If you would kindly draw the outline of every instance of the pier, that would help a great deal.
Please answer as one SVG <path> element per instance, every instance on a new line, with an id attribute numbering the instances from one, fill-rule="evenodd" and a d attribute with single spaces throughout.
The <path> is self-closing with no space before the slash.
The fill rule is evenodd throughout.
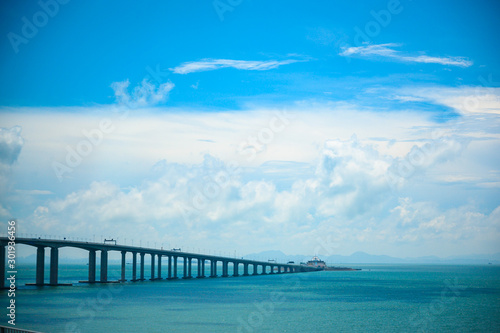
<path id="1" fill-rule="evenodd" d="M 252 269 L 252 275 L 280 274 L 317 271 L 317 268 L 301 265 L 259 261 L 177 251 L 121 245 L 114 243 L 98 243 L 94 242 L 30 238 L 16 238 L 16 243 L 36 247 L 36 280 L 29 285 L 43 286 L 48 285 L 54 286 L 61 285 L 58 280 L 59 266 L 59 249 L 65 247 L 79 248 L 88 251 L 88 279 L 79 282 L 86 283 L 108 283 L 108 260 L 108 252 L 113 251 L 121 252 L 121 276 L 118 282 L 126 281 L 127 274 L 126 257 L 127 253 L 132 253 L 132 272 L 130 281 L 146 281 L 144 264 L 147 256 L 149 257 L 151 270 L 149 276 L 151 281 L 167 279 L 167 280 L 199 278 L 229 277 L 229 268 L 232 267 L 232 277 L 249 276 L 250 268 Z M 5 288 L 6 257 L 5 255 L 8 242 L 8 237 L 0 237 L 0 288 Z M 50 251 L 50 275 L 47 282 L 44 273 L 46 248 Z M 165 256 L 167 258 L 166 277 L 162 277 L 162 260 Z M 100 268 L 99 275 L 97 278 L 96 261 L 98 251 L 100 255 Z M 180 261 L 183 265 L 182 276 L 179 277 L 177 266 Z M 219 263 L 222 267 L 222 274 L 218 276 L 217 267 Z M 137 263 L 138 255 L 140 259 L 139 270 Z M 192 275 L 196 268 L 196 276 Z M 206 273 L 206 264 L 209 269 Z"/>

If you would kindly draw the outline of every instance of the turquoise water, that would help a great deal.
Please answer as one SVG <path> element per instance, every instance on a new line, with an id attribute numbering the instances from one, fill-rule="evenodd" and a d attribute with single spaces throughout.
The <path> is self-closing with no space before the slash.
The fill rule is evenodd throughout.
<path id="1" fill-rule="evenodd" d="M 16 317 L 17 327 L 49 332 L 500 332 L 500 266 L 354 265 L 364 270 L 347 272 L 321 272 L 226 278 L 144 282 L 98 285 L 78 284 L 72 287 L 19 287 L 16 296 Z M 87 278 L 86 266 L 60 265 L 60 282 L 73 282 Z M 34 267 L 19 268 L 18 286 L 25 282 L 34 282 Z M 1 294 L 3 325 L 6 324 L 7 294 L 4 290 Z M 119 267 L 111 265 L 109 279 L 119 278 Z"/>

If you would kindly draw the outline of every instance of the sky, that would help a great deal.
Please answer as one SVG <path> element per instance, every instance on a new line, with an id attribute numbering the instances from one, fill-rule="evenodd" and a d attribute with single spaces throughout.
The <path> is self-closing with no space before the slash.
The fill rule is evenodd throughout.
<path id="1" fill-rule="evenodd" d="M 440 257 L 500 253 L 500 54 L 498 13 L 500 5 L 497 1 L 274 1 L 226 0 L 204 1 L 93 1 L 47 0 L 28 2 L 5 0 L 0 7 L 0 211 L 2 234 L 6 233 L 8 219 L 17 218 L 18 235 L 91 239 L 115 238 L 121 243 L 227 254 L 280 250 L 287 254 L 348 255 L 358 251 L 404 257 L 436 255 Z"/>

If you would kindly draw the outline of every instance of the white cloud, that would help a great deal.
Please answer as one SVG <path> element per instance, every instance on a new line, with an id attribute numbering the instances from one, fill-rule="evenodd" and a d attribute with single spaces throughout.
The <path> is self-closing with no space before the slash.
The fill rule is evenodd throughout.
<path id="1" fill-rule="evenodd" d="M 233 68 L 243 70 L 257 70 L 261 71 L 273 69 L 283 65 L 295 63 L 302 60 L 291 59 L 278 61 L 279 60 L 257 61 L 223 59 L 202 59 L 204 60 L 183 63 L 176 67 L 171 69 L 174 73 L 181 74 L 186 74 L 195 72 L 208 71 L 224 68 Z"/>
<path id="2" fill-rule="evenodd" d="M 155 166 L 155 176 L 127 189 L 122 189 L 110 182 L 94 182 L 87 188 L 72 193 L 61 199 L 49 200 L 45 206 L 38 207 L 31 217 L 38 228 L 50 229 L 57 225 L 61 234 L 103 234 L 124 239 L 147 239 L 160 243 L 174 240 L 179 244 L 193 244 L 199 237 L 205 246 L 226 249 L 238 248 L 244 251 L 251 251 L 256 247 L 263 249 L 278 246 L 283 250 L 312 251 L 313 249 L 292 245 L 289 240 L 303 237 L 303 243 L 317 246 L 318 238 L 317 230 L 341 231 L 345 233 L 339 240 L 362 243 L 373 241 L 375 236 L 393 242 L 400 242 L 406 234 L 396 237 L 386 234 L 391 226 L 384 222 L 384 211 L 390 208 L 394 198 L 385 176 L 392 162 L 391 157 L 382 155 L 371 145 L 360 142 L 354 137 L 348 140 L 330 140 L 326 142 L 320 156 L 315 175 L 304 175 L 293 180 L 289 185 L 279 189 L 273 179 L 263 180 L 256 177 L 251 169 L 234 170 L 228 163 L 207 154 L 200 164 L 179 164 L 162 161 Z M 428 220 L 429 216 L 439 216 L 439 211 L 421 218 L 420 227 L 423 235 L 447 228 L 442 220 Z M 400 212 L 404 225 L 414 225 L 415 218 L 403 212 L 409 211 L 410 207 L 400 205 L 392 210 Z"/>
<path id="3" fill-rule="evenodd" d="M 417 255 L 446 244 L 451 255 L 466 248 L 472 252 L 484 252 L 485 247 L 475 247 L 495 223 L 488 215 L 489 207 L 465 206 L 455 198 L 449 199 L 463 182 L 450 183 L 450 179 L 473 179 L 463 186 L 473 187 L 479 201 L 485 201 L 495 188 L 483 189 L 481 183 L 495 184 L 499 181 L 498 164 L 490 157 L 499 139 L 470 136 L 488 126 L 498 126 L 498 119 L 490 114 L 490 121 L 469 123 L 471 117 L 460 117 L 456 123 L 437 124 L 418 112 L 384 112 L 343 104 L 314 105 L 303 103 L 285 113 L 289 123 L 283 128 L 271 120 L 282 110 L 264 108 L 230 112 L 171 111 L 167 108 L 145 108 L 125 119 L 114 120 L 112 108 L 80 109 L 70 113 L 36 109 L 2 114 L 4 122 L 22 124 L 26 143 L 18 163 L 23 172 L 17 177 L 25 177 L 31 186 L 53 192 L 53 196 L 33 195 L 42 193 L 12 191 L 22 205 L 10 200 L 6 205 L 13 214 L 29 209 L 21 225 L 34 233 L 50 233 L 55 229 L 60 235 L 92 238 L 93 234 L 136 240 L 140 239 L 186 246 L 248 252 L 277 248 L 289 253 L 312 252 L 323 242 L 322 237 L 333 237 L 344 255 L 360 250 L 398 255 L 404 246 L 417 247 L 428 241 L 431 246 L 420 249 Z M 113 118 L 114 132 L 104 135 L 102 143 L 73 171 L 72 178 L 52 187 L 49 179 L 56 179 L 50 166 L 53 160 L 64 162 L 67 144 L 72 147 L 85 138 L 82 133 L 97 127 L 103 117 Z M 466 230 L 474 233 L 463 248 L 454 244 L 456 237 L 465 237 L 452 217 L 462 212 L 485 227 Z M 387 182 L 386 173 L 405 160 L 415 163 L 413 174 L 399 174 L 401 186 L 394 191 Z M 427 101 L 428 95 L 409 89 L 395 92 L 397 96 L 410 96 Z M 258 146 L 254 159 L 250 160 L 237 149 L 245 146 Z M 404 208 L 410 213 L 400 217 L 399 193 L 412 200 Z M 413 198 L 434 195 L 432 204 Z M 269 140 L 270 127 L 277 128 L 267 145 L 258 140 Z M 417 158 L 419 148 L 426 153 L 423 160 Z M 443 133 L 437 137 L 432 135 L 437 129 Z M 432 150 L 423 146 L 433 142 Z M 230 167 L 236 161 L 240 168 Z M 453 230 L 453 237 L 445 235 Z"/>
<path id="4" fill-rule="evenodd" d="M 132 94 L 127 91 L 130 84 L 128 79 L 125 81 L 111 83 L 111 87 L 114 91 L 116 102 L 121 105 L 125 105 L 131 108 L 153 106 L 164 102 L 168 99 L 170 91 L 174 88 L 174 84 L 170 82 L 162 83 L 157 87 L 145 79 L 133 89 Z"/>
<path id="5" fill-rule="evenodd" d="M 450 107 L 465 115 L 485 115 L 489 114 L 496 115 L 500 115 L 500 88 L 485 86 L 465 86 L 453 88 L 449 87 L 433 86 L 435 87 L 416 87 L 399 89 L 399 92 L 408 100 L 414 99 L 424 101 L 429 101 L 441 105 L 445 105 Z"/>
<path id="6" fill-rule="evenodd" d="M 462 67 L 470 67 L 473 63 L 469 60 L 463 57 L 441 57 L 429 56 L 424 54 L 418 55 L 409 55 L 403 54 L 393 48 L 401 46 L 401 44 L 389 43 L 384 44 L 377 44 L 373 45 L 371 44 L 354 47 L 344 47 L 342 52 L 338 55 L 345 56 L 356 56 L 373 58 L 371 57 L 384 57 L 404 62 L 425 63 L 432 63 Z"/>
<path id="7" fill-rule="evenodd" d="M 0 163 L 7 165 L 11 165 L 17 160 L 22 148 L 24 144 L 24 140 L 21 134 L 22 130 L 20 126 L 15 126 L 9 129 L 5 128 L 0 128 Z"/>

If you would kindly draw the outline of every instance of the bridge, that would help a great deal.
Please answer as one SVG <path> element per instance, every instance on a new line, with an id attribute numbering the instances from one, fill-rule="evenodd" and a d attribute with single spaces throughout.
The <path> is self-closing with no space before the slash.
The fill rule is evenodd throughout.
<path id="1" fill-rule="evenodd" d="M 145 281 L 145 256 L 149 255 L 151 262 L 150 280 L 162 280 L 162 258 L 167 256 L 168 260 L 166 279 L 171 280 L 178 279 L 178 262 L 182 260 L 182 279 L 188 279 L 193 278 L 193 272 L 196 267 L 197 278 L 206 278 L 206 270 L 205 265 L 208 261 L 209 269 L 209 277 L 229 277 L 229 265 L 233 266 L 232 277 L 249 276 L 249 269 L 251 265 L 253 275 L 258 275 L 292 273 L 316 271 L 318 268 L 301 265 L 259 261 L 177 251 L 120 245 L 94 242 L 30 238 L 16 238 L 14 243 L 36 247 L 36 281 L 32 284 L 39 286 L 48 285 L 55 286 L 60 285 L 58 281 L 59 261 L 59 249 L 63 247 L 79 248 L 88 251 L 88 280 L 79 282 L 92 283 L 107 283 L 113 281 L 108 281 L 108 252 L 113 251 L 121 252 L 121 278 L 119 282 L 126 282 L 126 254 L 130 252 L 132 256 L 132 277 L 129 281 Z M 0 288 L 5 288 L 6 258 L 6 247 L 9 241 L 7 237 L 0 237 Z M 50 249 L 50 270 L 49 283 L 45 283 L 45 248 Z M 100 270 L 99 279 L 96 279 L 96 259 L 98 250 L 100 254 Z M 222 274 L 218 276 L 217 267 L 218 263 L 222 263 Z M 137 273 L 138 254 L 140 258 L 139 277 Z M 243 268 L 242 273 L 239 266 Z"/>

